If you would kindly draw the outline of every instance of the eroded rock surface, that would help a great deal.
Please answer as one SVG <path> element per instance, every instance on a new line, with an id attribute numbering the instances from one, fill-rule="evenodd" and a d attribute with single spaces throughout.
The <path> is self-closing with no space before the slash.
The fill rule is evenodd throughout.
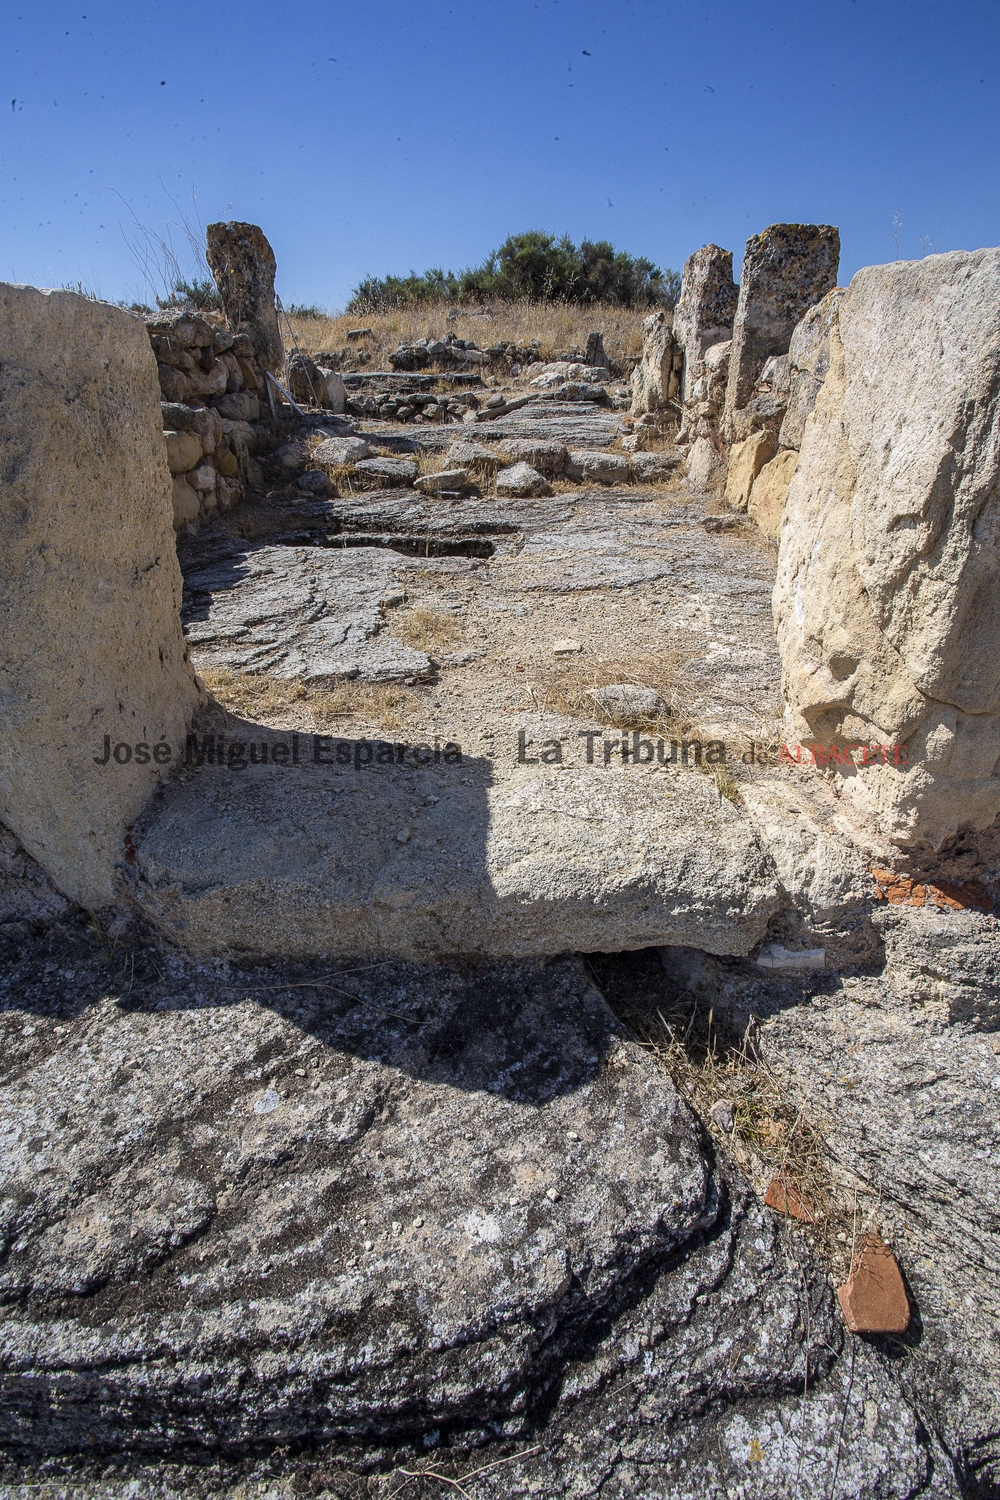
<path id="1" fill-rule="evenodd" d="M 396 577 L 408 564 L 395 554 L 376 548 L 277 547 L 244 548 L 189 574 L 186 582 L 185 629 L 197 666 L 297 679 L 317 686 L 356 676 L 372 681 L 427 675 L 430 669 L 427 654 L 405 646 L 383 630 L 386 610 L 402 603 L 403 594 Z"/>
<path id="2" fill-rule="evenodd" d="M 0 1321 L 7 1482 L 44 1470 L 82 1494 L 255 1495 L 262 1480 L 351 1495 L 388 1496 L 429 1451 L 445 1473 L 485 1469 L 475 1486 L 485 1494 L 576 1494 L 598 1474 L 608 1495 L 694 1497 L 738 1486 L 744 1496 L 826 1497 L 836 1475 L 853 1494 L 956 1496 L 947 1461 L 876 1347 L 845 1345 L 830 1285 L 807 1251 L 726 1167 L 713 1165 L 704 1136 L 662 1069 L 627 1037 L 578 961 L 456 969 L 393 968 L 332 976 L 326 970 L 198 970 L 139 951 L 121 968 L 92 939 L 68 933 L 4 958 L 1 1022 L 7 1093 L 5 1306 Z"/>

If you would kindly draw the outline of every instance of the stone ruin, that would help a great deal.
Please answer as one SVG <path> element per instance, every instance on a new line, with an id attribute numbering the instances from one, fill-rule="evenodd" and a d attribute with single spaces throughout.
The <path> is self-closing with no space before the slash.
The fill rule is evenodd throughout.
<path id="1" fill-rule="evenodd" d="M 751 241 L 738 291 L 729 252 L 707 245 L 688 260 L 678 308 L 651 315 L 627 398 L 597 337 L 509 389 L 441 410 L 343 412 L 331 367 L 281 350 L 269 246 L 253 225 L 209 230 L 226 323 L 179 309 L 149 321 L 69 293 L 0 286 L 0 437 L 3 443 L 0 831 L 0 937 L 15 955 L 0 978 L 13 1013 L 37 1018 L 9 1036 L 15 1078 L 4 1195 L 2 1436 L 16 1465 L 124 1463 L 99 1492 L 123 1497 L 173 1463 L 179 1493 L 203 1493 L 197 1467 L 227 1454 L 236 1497 L 259 1454 L 304 1453 L 312 1488 L 330 1487 L 329 1454 L 390 1485 L 433 1453 L 467 1453 L 483 1495 L 579 1493 L 600 1472 L 620 1495 L 663 1494 L 958 1496 L 955 1460 L 1000 1483 L 995 1363 L 981 1328 L 1000 1329 L 994 1097 L 1000 961 L 996 938 L 1000 725 L 990 607 L 996 576 L 998 250 L 866 269 L 836 288 L 837 234 L 827 226 L 775 226 Z M 658 695 L 624 680 L 591 691 L 594 701 L 633 717 L 574 732 L 533 690 L 509 764 L 487 747 L 306 734 L 214 712 L 196 668 L 304 684 L 432 683 L 452 667 L 485 693 L 490 671 L 394 636 L 394 613 L 426 577 L 447 597 L 486 598 L 482 618 L 555 615 L 560 660 L 580 653 L 585 600 L 652 600 L 652 629 L 681 626 L 700 648 L 705 687 L 696 769 L 686 769 L 691 730 Z M 697 1116 L 630 1027 L 666 986 L 696 1013 L 730 1016 L 795 1115 L 823 1120 L 835 1166 L 823 1210 L 766 1156 L 735 1157 L 740 1112 L 723 1092 Z M 780 677 L 787 739 L 823 747 L 835 771 L 738 759 L 728 780 L 700 763 L 727 694 L 763 695 Z M 871 1193 L 908 1276 L 868 1226 L 844 1264 L 839 1304 L 814 1244 L 845 1192 Z M 266 535 L 237 535 L 227 513 L 270 483 Z M 772 1101 L 752 1116 L 758 1144 L 790 1127 Z M 117 991 L 108 966 L 120 941 L 131 955 L 131 983 Z M 903 753 L 859 766 L 846 752 L 875 742 Z M 915 1307 L 927 1309 L 920 1362 L 908 1359 Z"/>

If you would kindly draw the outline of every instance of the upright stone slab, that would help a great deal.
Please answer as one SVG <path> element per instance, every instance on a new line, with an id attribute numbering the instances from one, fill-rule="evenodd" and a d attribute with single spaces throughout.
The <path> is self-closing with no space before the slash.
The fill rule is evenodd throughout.
<path id="1" fill-rule="evenodd" d="M 789 346 L 789 392 L 786 412 L 778 436 L 782 447 L 798 450 L 801 446 L 806 419 L 813 409 L 820 389 L 829 369 L 829 347 L 830 335 L 844 291 L 838 287 L 829 292 L 821 301 L 809 309 L 794 329 Z"/>
<path id="2" fill-rule="evenodd" d="M 279 376 L 284 365 L 284 350 L 277 317 L 274 285 L 276 261 L 271 247 L 259 226 L 238 222 L 209 224 L 207 228 L 206 254 L 216 282 L 230 328 L 235 333 L 245 333 L 250 337 L 256 358 L 261 367 Z"/>
<path id="3" fill-rule="evenodd" d="M 837 228 L 825 225 L 776 224 L 747 240 L 734 325 L 724 417 L 724 434 L 728 440 L 747 433 L 737 433 L 736 414 L 753 400 L 760 375 L 769 356 L 787 353 L 794 326 L 809 308 L 822 299 L 836 284 L 840 246 Z"/>
<path id="4" fill-rule="evenodd" d="M 0 284 L 0 447 L 4 455 L 4 486 L 0 508 L 0 699 L 4 727 L 0 743 L 0 818 L 67 896 L 94 910 L 112 901 L 115 869 L 128 855 L 124 836 L 166 768 L 150 753 L 156 742 L 181 743 L 198 695 L 179 622 L 181 582 L 174 544 L 170 478 L 163 435 L 155 360 L 143 322 L 120 309 L 70 293 Z M 98 765 L 106 745 L 124 747 L 107 765 Z"/>
<path id="5" fill-rule="evenodd" d="M 1000 248 L 866 268 L 853 277 L 829 333 L 829 371 L 805 430 L 799 462 L 785 501 L 774 606 L 791 735 L 827 746 L 859 742 L 889 746 L 886 759 L 842 772 L 843 798 L 899 844 L 941 844 L 962 827 L 987 827 L 1000 813 L 1000 637 L 996 604 L 1000 567 Z"/>
<path id="6" fill-rule="evenodd" d="M 710 347 L 731 339 L 739 291 L 732 278 L 732 252 L 710 243 L 697 251 L 685 262 L 680 296 L 674 314 L 674 334 L 684 354 L 683 400 L 686 404 L 694 400 L 693 389 L 703 372 L 704 355 Z"/>
<path id="7" fill-rule="evenodd" d="M 677 392 L 678 384 L 674 371 L 674 343 L 671 312 L 661 308 L 642 321 L 642 351 L 640 360 L 632 375 L 632 413 L 637 414 L 652 413 L 664 409 Z"/>

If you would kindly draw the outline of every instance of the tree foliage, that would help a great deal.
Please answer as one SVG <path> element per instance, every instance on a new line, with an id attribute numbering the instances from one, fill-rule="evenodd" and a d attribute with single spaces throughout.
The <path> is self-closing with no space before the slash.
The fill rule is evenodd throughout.
<path id="1" fill-rule="evenodd" d="M 578 303 L 609 303 L 635 308 L 675 304 L 681 286 L 678 272 L 657 267 L 651 260 L 616 250 L 609 241 L 582 241 L 578 247 L 566 236 L 559 238 L 535 230 L 511 236 L 479 266 L 456 272 L 433 268 L 421 274 L 365 278 L 354 290 L 345 311 L 362 315 L 444 301 L 532 300 Z"/>

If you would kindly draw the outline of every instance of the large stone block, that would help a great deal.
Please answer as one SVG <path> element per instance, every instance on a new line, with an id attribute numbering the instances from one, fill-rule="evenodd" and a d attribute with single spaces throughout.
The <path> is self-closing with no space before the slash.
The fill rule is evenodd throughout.
<path id="1" fill-rule="evenodd" d="M 144 806 L 165 767 L 151 758 L 138 764 L 133 747 L 181 737 L 198 696 L 179 622 L 181 583 L 172 530 L 171 481 L 166 458 L 155 360 L 143 324 L 126 311 L 75 294 L 0 284 L 0 439 L 4 453 L 4 502 L 0 517 L 0 692 L 5 726 L 0 748 L 0 817 L 67 896 L 93 909 L 112 901 L 114 869 L 126 857 L 125 832 Z M 130 746 L 128 763 L 95 764 L 106 744 Z"/>
<path id="2" fill-rule="evenodd" d="M 662 776 L 641 765 L 611 772 L 596 764 L 555 769 L 541 763 L 508 768 L 449 749 L 328 740 L 317 742 L 248 724 L 232 725 L 225 747 L 197 738 L 202 765 L 171 786 L 137 831 L 136 896 L 153 923 L 198 957 L 244 952 L 299 958 L 321 955 L 432 960 L 444 955 L 515 957 L 571 951 L 616 951 L 661 943 L 693 945 L 712 952 L 745 954 L 761 937 L 779 902 L 775 870 L 750 821 L 719 793 L 712 778 L 690 771 Z M 528 739 L 526 755 L 537 761 L 540 746 Z"/>
<path id="3" fill-rule="evenodd" d="M 726 502 L 738 510 L 746 511 L 753 486 L 762 469 L 773 458 L 777 445 L 772 433 L 766 431 L 759 431 L 733 446 L 730 451 L 725 493 Z"/>
<path id="4" fill-rule="evenodd" d="M 732 252 L 711 244 L 696 251 L 684 264 L 680 297 L 674 312 L 674 335 L 684 354 L 683 399 L 686 404 L 694 399 L 693 388 L 703 372 L 704 355 L 711 346 L 731 340 L 739 290 L 732 278 Z"/>
<path id="5" fill-rule="evenodd" d="M 229 325 L 233 332 L 249 335 L 258 365 L 276 375 L 281 375 L 284 363 L 284 350 L 277 317 L 274 285 L 276 261 L 271 247 L 259 226 L 238 222 L 208 224 L 206 235 L 206 255 L 218 288 Z"/>
<path id="6" fill-rule="evenodd" d="M 837 228 L 825 225 L 776 224 L 747 240 L 734 325 L 724 420 L 725 435 L 731 438 L 736 426 L 734 414 L 752 402 L 763 367 L 771 356 L 788 352 L 792 332 L 804 313 L 827 294 L 836 284 L 840 248 Z"/>
<path id="7" fill-rule="evenodd" d="M 900 844 L 940 844 L 962 827 L 983 828 L 1000 814 L 1000 636 L 995 605 L 1000 561 L 1000 348 L 995 315 L 1000 301 L 1000 250 L 989 249 L 867 268 L 857 274 L 844 295 L 829 338 L 829 372 L 806 425 L 799 463 L 786 498 L 774 602 L 786 700 L 794 732 L 824 744 L 874 741 L 900 745 L 899 759 L 844 773 L 844 798 Z"/>

